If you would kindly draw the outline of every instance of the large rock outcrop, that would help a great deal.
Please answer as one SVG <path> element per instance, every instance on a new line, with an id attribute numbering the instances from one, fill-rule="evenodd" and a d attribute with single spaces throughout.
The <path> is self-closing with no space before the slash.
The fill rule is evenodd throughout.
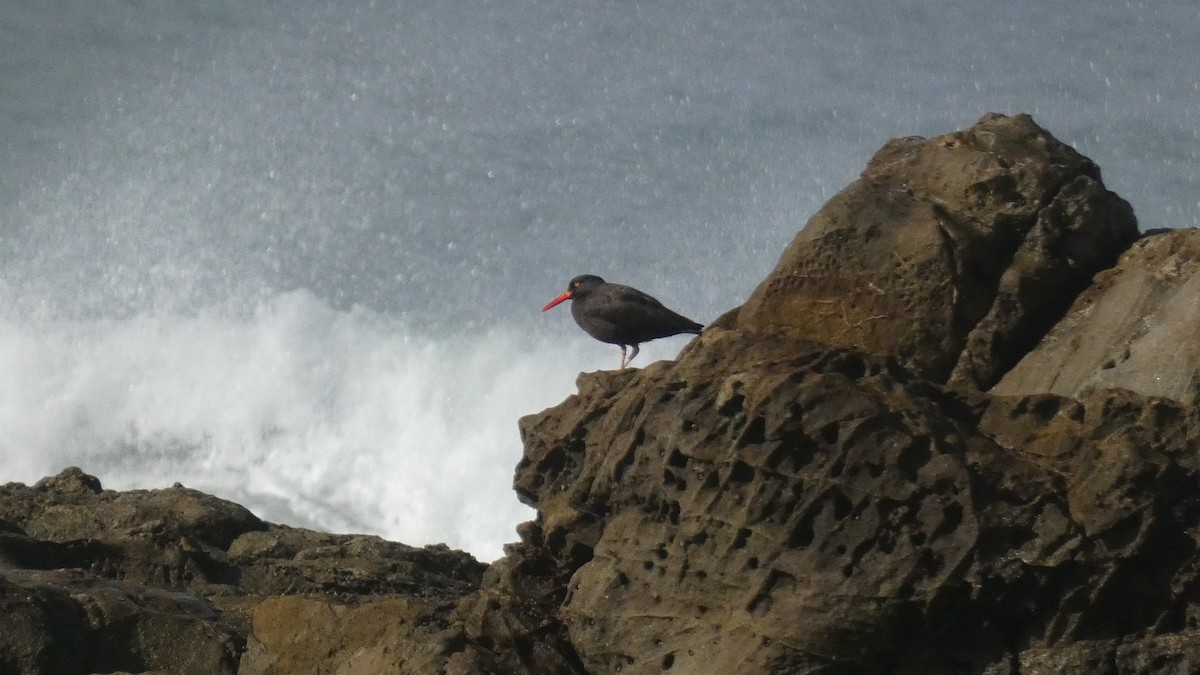
<path id="1" fill-rule="evenodd" d="M 362 536 L 324 534 L 263 523 L 240 507 L 184 488 L 116 493 L 73 469 L 35 485 L 0 488 L 0 672 L 75 673 L 124 671 L 382 674 L 571 673 L 1040 674 L 1189 674 L 1200 670 L 1200 414 L 1194 404 L 1198 355 L 1184 344 L 1200 296 L 1187 275 L 1200 257 L 1195 231 L 1156 234 L 1139 240 L 1129 206 L 1103 187 L 1097 167 L 1024 117 L 988 116 L 967 130 L 932 139 L 898 139 L 884 146 L 861 177 L 817 214 L 745 305 L 726 314 L 671 363 L 580 375 L 577 395 L 519 422 L 525 449 L 513 482 L 518 497 L 538 510 L 503 558 L 486 567 L 444 547 L 415 548 Z"/>
<path id="2" fill-rule="evenodd" d="M 1138 234 L 1130 205 L 1102 186 L 1099 167 L 1037 126 L 1028 116 L 987 115 L 971 128 L 931 139 L 914 137 L 891 140 L 874 156 L 860 178 L 829 201 L 806 225 L 782 256 L 776 268 L 736 313 L 717 325 L 748 331 L 776 331 L 829 344 L 894 355 L 916 374 L 930 380 L 988 389 L 1055 323 L 1095 273 L 1110 266 Z"/>
<path id="3" fill-rule="evenodd" d="M 1096 167 L 1023 117 L 987 116 L 971 129 L 939 138 L 893 140 L 874 158 L 865 175 L 817 214 L 746 304 L 720 319 L 672 364 L 657 364 L 635 373 L 581 376 L 579 395 L 521 422 L 526 451 L 515 482 L 519 494 L 539 511 L 537 541 L 570 579 L 558 616 L 587 672 L 826 673 L 1194 672 L 1200 665 L 1196 582 L 1200 472 L 1195 456 L 1200 416 L 1183 404 L 1117 390 L 1097 390 L 1081 402 L 1040 392 L 1012 398 L 981 395 L 1038 344 L 1095 275 L 1113 263 L 1138 235 L 1129 205 L 1103 188 Z"/>
<path id="4" fill-rule="evenodd" d="M 1200 553 L 1200 464 L 1193 449 L 1200 438 L 1200 416 L 1180 404 L 1109 389 L 1081 402 L 1053 396 L 1000 398 L 960 395 L 915 378 L 896 364 L 814 344 L 785 359 L 760 360 L 719 343 L 736 338 L 713 334 L 676 364 L 656 364 L 632 376 L 584 375 L 577 398 L 523 422 L 528 458 L 518 475 L 518 488 L 541 512 L 542 536 L 561 559 L 584 560 L 572 577 L 559 615 L 589 672 L 810 673 L 1194 672 L 1200 665 Z"/>

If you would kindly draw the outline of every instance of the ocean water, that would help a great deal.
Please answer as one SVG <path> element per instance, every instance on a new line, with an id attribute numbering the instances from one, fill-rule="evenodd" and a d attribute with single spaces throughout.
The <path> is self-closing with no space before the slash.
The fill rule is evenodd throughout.
<path id="1" fill-rule="evenodd" d="M 7 0 L 0 9 L 0 479 L 27 482 L 78 464 L 114 489 L 155 488 L 178 482 L 239 501 L 270 520 L 337 531 L 373 533 L 415 545 L 443 542 L 492 560 L 532 511 L 516 502 L 510 483 L 521 449 L 515 420 L 566 398 L 579 371 L 615 367 L 618 349 L 586 339 L 563 309 L 539 311 L 576 274 L 590 272 L 642 288 L 703 323 L 741 302 L 814 210 L 857 176 L 874 150 L 892 136 L 938 134 L 970 125 L 985 112 L 1025 113 L 1099 163 L 1108 186 L 1132 202 L 1143 228 L 1200 226 L 1200 6 L 1190 0 L 1100 3 L 1063 10 L 1030 0 L 1009 3 L 901 1 L 880 8 L 852 3 L 559 1 L 333 2 Z M 675 356 L 686 337 L 648 344 L 635 365 Z"/>

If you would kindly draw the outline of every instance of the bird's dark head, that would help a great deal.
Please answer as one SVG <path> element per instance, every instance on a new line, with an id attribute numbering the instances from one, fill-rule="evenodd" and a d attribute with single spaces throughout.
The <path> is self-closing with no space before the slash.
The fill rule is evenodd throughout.
<path id="1" fill-rule="evenodd" d="M 575 297 L 586 295 L 594 290 L 606 282 L 601 277 L 590 274 L 575 276 L 568 284 L 568 291 Z"/>
<path id="2" fill-rule="evenodd" d="M 589 274 L 577 276 L 570 280 L 567 291 L 550 301 L 541 311 L 545 311 L 569 299 L 581 298 L 586 296 L 606 282 L 600 276 Z"/>

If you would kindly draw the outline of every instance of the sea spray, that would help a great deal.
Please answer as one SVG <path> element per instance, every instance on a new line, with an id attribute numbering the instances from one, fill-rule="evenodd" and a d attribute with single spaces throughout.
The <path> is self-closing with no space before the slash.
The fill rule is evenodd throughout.
<path id="1" fill-rule="evenodd" d="M 481 331 L 442 335 L 417 334 L 400 319 L 359 308 L 340 312 L 304 290 L 280 294 L 245 316 L 218 312 L 36 322 L 0 321 L 0 419 L 5 479 L 29 482 L 73 464 L 97 474 L 109 488 L 162 487 L 177 482 L 241 502 L 268 520 L 333 530 L 367 532 L 415 544 L 445 542 L 489 559 L 499 554 L 501 544 L 515 539 L 514 524 L 532 516 L 511 491 L 511 475 L 521 453 L 516 420 L 562 399 L 580 368 L 617 355 L 592 344 L 559 338 L 557 329 L 540 338 L 501 323 Z"/>

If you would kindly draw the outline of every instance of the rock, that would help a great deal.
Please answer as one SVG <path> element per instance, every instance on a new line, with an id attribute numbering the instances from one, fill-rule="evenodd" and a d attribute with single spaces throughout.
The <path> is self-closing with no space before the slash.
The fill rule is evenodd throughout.
<path id="1" fill-rule="evenodd" d="M 10 581 L 6 572 L 0 579 L 0 623 L 4 627 L 0 634 L 0 672 L 13 673 L 85 673 L 88 648 L 88 632 L 82 609 L 65 590 L 45 586 L 23 587 Z"/>
<path id="2" fill-rule="evenodd" d="M 993 392 L 1002 395 L 1048 393 L 1085 398 L 1097 390 L 1119 386 L 1148 396 L 1162 396 L 1192 405 L 1200 398 L 1200 340 L 1200 275 L 1200 230 L 1184 229 L 1147 236 L 1132 246 L 1120 259 L 1116 267 L 1100 275 L 1094 284 L 1078 297 L 1062 321 L 994 387 Z"/>
<path id="3" fill-rule="evenodd" d="M 504 558 L 493 563 L 485 576 L 479 592 L 465 597 L 456 609 L 455 617 L 469 646 L 448 659 L 445 673 L 468 675 L 475 673 L 539 673 L 582 674 L 588 672 L 571 642 L 565 626 L 559 618 L 559 609 L 566 595 L 570 578 L 579 566 L 576 560 L 559 561 L 546 550 L 540 526 L 532 522 L 521 527 L 522 543 L 510 545 Z"/>
<path id="4" fill-rule="evenodd" d="M 477 586 L 486 567 L 467 555 L 441 546 L 418 548 L 365 535 L 336 535 L 272 524 L 268 530 L 247 532 L 231 544 L 226 562 L 240 570 L 239 584 L 259 595 L 308 594 L 326 593 L 347 596 L 397 594 L 408 596 L 457 597 Z"/>
<path id="5" fill-rule="evenodd" d="M 55 476 L 43 478 L 34 485 L 35 490 L 59 494 L 77 494 L 83 496 L 98 494 L 102 492 L 102 487 L 100 482 L 96 477 L 86 474 L 78 467 L 68 467 Z"/>
<path id="6" fill-rule="evenodd" d="M 247 531 L 265 528 L 265 524 L 242 506 L 187 488 L 169 488 L 164 490 L 119 492 L 103 491 L 98 480 L 72 467 L 53 477 L 44 479 L 31 488 L 16 484 L 0 486 L 0 519 L 15 522 L 29 535 L 53 541 L 81 539 L 137 538 L 149 541 L 176 540 L 186 535 L 205 545 L 224 549 L 239 535 Z"/>
<path id="7" fill-rule="evenodd" d="M 461 632 L 451 626 L 450 616 L 458 600 L 478 589 L 485 566 L 464 553 L 442 546 L 412 547 L 371 536 L 327 534 L 273 525 L 269 531 L 246 533 L 230 548 L 230 560 L 244 570 L 244 583 L 258 591 L 261 601 L 252 608 L 248 643 L 238 673 L 338 672 L 343 675 L 436 672 L 452 653 L 465 647 Z"/>
<path id="8" fill-rule="evenodd" d="M 883 673 L 920 639 L 916 626 L 950 619 L 967 589 L 960 575 L 978 541 L 989 533 L 971 505 L 972 463 L 987 461 L 986 445 L 954 418 L 970 409 L 956 397 L 912 395 L 927 388 L 894 364 L 875 362 L 861 354 L 814 345 L 786 360 L 751 361 L 732 345 L 710 342 L 673 366 L 657 363 L 633 375 L 581 375 L 580 394 L 557 408 L 521 420 L 527 455 L 518 471 L 518 487 L 539 510 L 547 545 L 560 559 L 577 561 L 560 615 L 588 672 L 799 672 L 833 666 Z M 963 642 L 963 653 L 989 654 L 1001 650 L 1001 637 L 974 624 L 977 635 Z M 701 375 L 714 360 L 724 360 L 717 378 Z"/>
<path id="9" fill-rule="evenodd" d="M 393 625 L 397 636 L 412 634 L 411 653 L 439 655 L 453 646 L 437 637 L 447 631 L 447 617 L 460 597 L 477 589 L 486 567 L 466 554 L 441 546 L 413 547 L 363 535 L 337 535 L 267 524 L 239 505 L 185 487 L 117 492 L 103 490 L 97 479 L 73 467 L 29 487 L 14 483 L 0 489 L 0 608 L 8 610 L 0 621 L 0 672 L 40 673 L 141 672 L 149 671 L 203 673 L 266 672 L 313 672 L 317 665 L 294 651 L 294 643 L 271 642 L 274 636 L 293 635 L 315 643 L 316 637 L 303 630 L 305 618 L 326 613 L 355 619 L 357 628 L 330 635 L 347 643 L 346 651 L 322 656 L 320 663 L 357 664 L 347 672 L 388 672 L 378 666 L 393 651 L 363 651 L 365 644 L 388 632 L 381 627 Z M 290 622 L 273 607 L 325 607 L 297 615 Z M 393 624 L 379 622 L 385 614 Z"/>
<path id="10" fill-rule="evenodd" d="M 254 612 L 252 642 L 242 660 L 240 673 L 247 675 L 273 673 L 336 672 L 342 675 L 378 675 L 437 672 L 435 665 L 444 662 L 444 653 L 450 651 L 450 639 L 438 642 L 438 635 L 449 631 L 431 631 L 420 625 L 427 622 L 435 624 L 450 611 L 451 607 L 402 597 L 379 600 L 353 606 L 300 596 L 282 596 L 266 599 Z"/>
<path id="11" fill-rule="evenodd" d="M 1016 672 L 1031 675 L 1064 675 L 1075 673 L 1200 673 L 1200 634 L 1192 630 L 1177 634 L 1132 639 L 1127 643 L 1115 645 L 1101 641 L 1081 641 L 1056 648 L 1035 649 L 1021 654 Z"/>
<path id="12" fill-rule="evenodd" d="M 900 366 L 853 351 L 813 345 L 787 359 L 758 360 L 728 337 L 704 340 L 676 364 L 658 363 L 635 373 L 583 374 L 578 396 L 521 422 L 527 450 L 517 476 L 518 491 L 537 507 L 547 550 L 565 567 L 574 567 L 559 616 L 587 672 L 775 673 L 779 672 L 918 673 L 1096 672 L 1089 664 L 1113 662 L 1181 664 L 1164 672 L 1184 673 L 1195 660 L 1200 597 L 1192 591 L 1200 573 L 1200 467 L 1192 449 L 1200 438 L 1200 418 L 1172 402 L 1109 389 L 1082 403 L 1060 397 L 999 398 L 955 393 L 914 377 Z M 1127 646 L 1142 635 L 1177 637 L 1144 641 L 1140 651 Z"/>
<path id="13" fill-rule="evenodd" d="M 77 673 L 157 670 L 174 672 L 235 673 L 245 637 L 220 622 L 216 611 L 203 599 L 127 583 L 104 580 L 93 575 L 67 570 L 36 572 L 8 570 L 0 579 L 0 607 L 3 611 L 5 629 L 0 638 L 0 671 L 16 673 Z"/>
<path id="14" fill-rule="evenodd" d="M 1200 512 L 1199 469 L 1194 449 L 1200 434 L 1200 417 L 1177 403 L 1114 389 L 1096 392 L 1082 402 L 1051 395 L 991 398 L 979 426 L 1002 446 L 1037 457 L 1056 480 L 1055 489 L 1040 500 L 1054 499 L 1065 511 L 1076 534 L 1067 557 L 1020 558 L 1021 564 L 1033 567 L 1053 584 L 1044 587 L 1041 602 L 1054 610 L 1040 643 L 1027 649 L 1020 656 L 1031 672 L 1096 672 L 1097 664 L 1121 663 L 1110 672 L 1149 673 L 1195 673 L 1200 637 L 1195 628 L 1199 596 L 1192 590 L 1200 574 L 1197 521 Z"/>
<path id="15" fill-rule="evenodd" d="M 930 139 L 908 138 L 891 140 L 874 156 L 861 178 L 834 197 L 814 216 L 787 249 L 773 272 L 738 310 L 715 324 L 743 331 L 772 332 L 894 356 L 920 377 L 980 389 L 990 388 L 1055 323 L 1095 273 L 1109 266 L 1137 235 L 1136 222 L 1129 204 L 1104 188 L 1096 165 L 1037 126 L 1028 116 L 987 115 L 969 129 Z"/>
<path id="16" fill-rule="evenodd" d="M 525 449 L 513 486 L 538 513 L 537 528 L 525 530 L 523 555 L 536 548 L 551 560 L 540 572 L 542 580 L 565 579 L 567 591 L 548 632 L 562 634 L 585 672 L 816 673 L 1195 672 L 1198 618 L 1200 471 L 1192 450 L 1200 439 L 1200 419 L 1175 403 L 1117 390 L 1097 391 L 1082 402 L 1042 393 L 1016 399 L 972 393 L 990 387 L 1044 336 L 1096 274 L 1111 265 L 1137 235 L 1131 209 L 1101 185 L 1097 168 L 1024 118 L 986 117 L 969 130 L 930 141 L 903 138 L 884 147 L 861 178 L 815 216 L 747 303 L 718 320 L 672 364 L 658 363 L 639 371 L 580 375 L 578 395 L 520 422 Z"/>

